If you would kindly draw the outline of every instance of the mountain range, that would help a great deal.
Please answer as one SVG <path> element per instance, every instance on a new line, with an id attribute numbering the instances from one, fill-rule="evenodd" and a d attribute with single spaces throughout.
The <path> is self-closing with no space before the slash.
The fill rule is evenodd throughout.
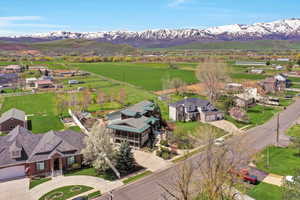
<path id="1" fill-rule="evenodd" d="M 180 45 L 184 45 L 197 42 L 235 41 L 267 40 L 300 40 L 300 19 L 294 18 L 290 19 L 280 20 L 267 23 L 257 23 L 249 25 L 234 24 L 202 29 L 177 29 L 171 30 L 167 29 L 153 30 L 149 30 L 137 32 L 131 31 L 119 31 L 97 32 L 89 32 L 83 33 L 60 31 L 47 33 L 28 35 L 18 36 L 0 37 L 0 40 L 18 42 L 38 42 L 58 40 L 69 39 L 81 39 L 94 40 L 102 42 L 107 42 L 115 44 L 127 44 L 136 47 L 158 48 L 163 47 L 170 47 Z"/>

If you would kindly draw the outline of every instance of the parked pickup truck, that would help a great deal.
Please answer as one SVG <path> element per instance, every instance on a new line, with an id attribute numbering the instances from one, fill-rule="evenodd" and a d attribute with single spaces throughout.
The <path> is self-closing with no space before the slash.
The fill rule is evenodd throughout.
<path id="1" fill-rule="evenodd" d="M 234 170 L 230 170 L 230 173 L 234 174 L 241 178 L 242 179 L 244 179 L 242 180 L 251 184 L 256 185 L 258 182 L 257 176 L 253 175 L 250 174 L 248 169 L 241 169 L 240 171 Z"/>

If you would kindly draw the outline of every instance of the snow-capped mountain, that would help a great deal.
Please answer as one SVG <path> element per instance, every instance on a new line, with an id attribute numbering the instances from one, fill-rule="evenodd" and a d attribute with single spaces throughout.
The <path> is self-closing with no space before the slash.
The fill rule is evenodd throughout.
<path id="1" fill-rule="evenodd" d="M 11 37 L 8 39 L 19 41 L 26 38 L 35 41 L 59 40 L 62 39 L 90 39 L 115 43 L 121 43 L 128 44 L 139 47 L 140 46 L 150 46 L 155 47 L 169 46 L 188 43 L 190 42 L 205 41 L 231 41 L 236 40 L 240 41 L 247 40 L 275 39 L 280 40 L 300 40 L 300 19 L 293 18 L 284 20 L 276 21 L 268 23 L 257 23 L 250 25 L 242 25 L 238 24 L 221 26 L 204 29 L 182 29 L 170 30 L 166 29 L 156 30 L 148 30 L 139 32 L 127 31 L 92 32 L 84 33 L 79 33 L 62 31 L 39 34 Z"/>

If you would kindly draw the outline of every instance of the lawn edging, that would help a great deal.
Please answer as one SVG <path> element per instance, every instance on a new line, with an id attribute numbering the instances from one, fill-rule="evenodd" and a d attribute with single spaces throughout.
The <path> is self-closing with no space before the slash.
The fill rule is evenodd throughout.
<path id="1" fill-rule="evenodd" d="M 147 171 L 144 171 L 135 175 L 134 175 L 122 180 L 122 181 L 124 184 L 128 184 L 136 181 L 149 175 L 153 173 L 149 170 L 145 170 Z"/>

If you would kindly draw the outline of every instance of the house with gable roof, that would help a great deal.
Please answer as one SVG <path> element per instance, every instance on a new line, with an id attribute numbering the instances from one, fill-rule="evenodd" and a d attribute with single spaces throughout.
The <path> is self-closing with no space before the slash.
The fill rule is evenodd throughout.
<path id="1" fill-rule="evenodd" d="M 12 108 L 1 115 L 0 120 L 0 131 L 6 133 L 12 130 L 17 126 L 27 127 L 27 123 L 26 119 L 25 112 L 14 108 Z"/>
<path id="2" fill-rule="evenodd" d="M 184 99 L 171 104 L 169 104 L 169 117 L 171 120 L 178 121 L 199 121 L 206 122 L 219 120 L 224 119 L 224 113 L 220 111 L 212 105 L 209 101 L 200 99 L 198 98 L 186 98 Z"/>
<path id="3" fill-rule="evenodd" d="M 148 140 L 153 137 L 158 130 L 159 132 L 161 122 L 159 109 L 157 107 L 153 102 L 149 101 L 143 101 L 120 111 L 115 112 L 107 115 L 108 123 L 107 127 L 111 130 L 113 137 L 114 143 L 120 143 L 126 141 L 132 146 L 138 148 L 143 147 Z"/>
<path id="4" fill-rule="evenodd" d="M 50 131 L 44 134 L 33 134 L 25 128 L 20 126 L 17 126 L 5 136 L 0 136 L 0 180 L 13 179 L 18 177 L 42 175 L 45 176 L 60 174 L 65 170 L 71 169 L 75 163 L 81 165 L 83 159 L 81 151 L 84 147 L 84 139 L 86 136 L 82 133 L 78 133 L 70 130 L 64 131 Z"/>

